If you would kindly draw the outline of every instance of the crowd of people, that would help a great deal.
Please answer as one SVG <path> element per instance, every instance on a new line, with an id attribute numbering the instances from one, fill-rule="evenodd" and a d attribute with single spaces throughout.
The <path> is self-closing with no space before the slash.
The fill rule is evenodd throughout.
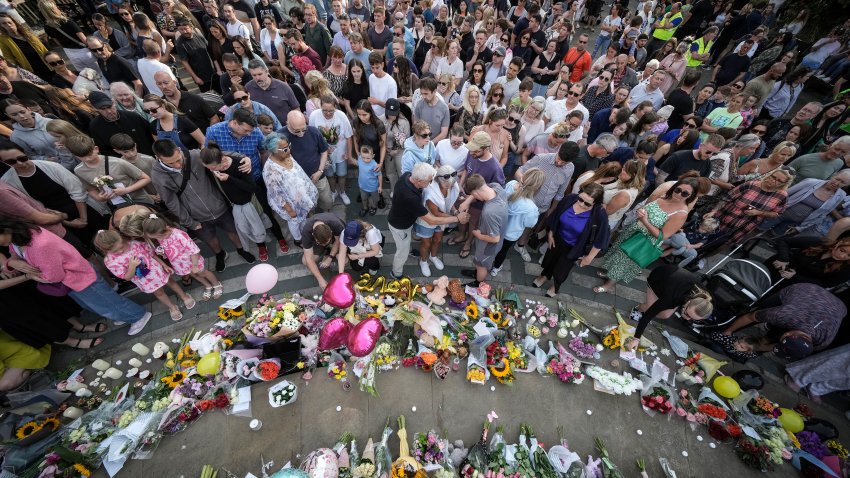
<path id="1" fill-rule="evenodd" d="M 650 321 L 679 313 L 686 321 L 710 318 L 713 300 L 687 268 L 700 268 L 705 255 L 759 233 L 779 236 L 779 250 L 771 265 L 784 286 L 755 313 L 743 315 L 717 337 L 731 352 L 751 356 L 771 350 L 797 360 L 828 347 L 835 339 L 847 308 L 827 289 L 846 282 L 850 251 L 841 217 L 850 216 L 848 104 L 840 86 L 850 77 L 848 23 L 834 28 L 807 47 L 798 38 L 809 17 L 802 1 L 749 2 L 713 0 L 661 1 L 543 0 L 417 0 L 235 0 L 106 2 L 104 12 L 83 1 L 84 21 L 49 0 L 40 0 L 42 37 L 12 8 L 0 12 L 0 135 L 0 243 L 3 248 L 0 295 L 12 311 L 43 303 L 46 312 L 22 324 L 10 313 L 0 320 L 0 329 L 34 350 L 55 343 L 81 348 L 96 347 L 101 340 L 76 336 L 106 331 L 107 323 L 81 324 L 76 318 L 82 308 L 141 332 L 151 315 L 117 292 L 132 286 L 156 296 L 176 322 L 197 303 L 188 288 L 195 280 L 204 288 L 199 300 L 220 298 L 229 251 L 248 263 L 270 260 L 269 243 L 282 253 L 301 248 L 303 263 L 323 288 L 330 270 L 381 271 L 399 279 L 412 254 L 424 278 L 443 268 L 441 244 L 459 245 L 471 286 L 498 276 L 509 253 L 544 266 L 533 284 L 555 298 L 573 269 L 603 258 L 597 294 L 610 293 L 639 276 L 662 254 L 669 263 L 648 274 L 647 301 L 631 310 L 639 338 Z M 836 86 L 826 102 L 798 100 L 814 76 Z M 739 339 L 730 334 L 755 322 L 768 324 L 768 337 Z M 340 218 L 333 206 L 355 202 L 356 219 Z M 371 222 L 380 209 L 387 212 L 388 230 L 382 231 Z M 382 260 L 387 232 L 396 246 L 391 260 Z M 213 264 L 206 266 L 199 243 L 213 252 Z M 23 380 L 25 373 L 14 366 L 8 376 Z M 800 297 L 805 297 L 806 319 L 799 318 Z"/>

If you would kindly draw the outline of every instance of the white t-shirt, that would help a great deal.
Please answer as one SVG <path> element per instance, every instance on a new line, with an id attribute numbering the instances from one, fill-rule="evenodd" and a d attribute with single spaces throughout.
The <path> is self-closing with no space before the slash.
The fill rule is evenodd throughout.
<path id="1" fill-rule="evenodd" d="M 243 23 L 238 21 L 234 24 L 227 22 L 225 25 L 225 27 L 229 37 L 234 37 L 238 35 L 246 39 L 253 37 L 251 30 Z"/>
<path id="2" fill-rule="evenodd" d="M 434 180 L 430 185 L 423 190 L 423 205 L 426 205 L 429 200 L 443 213 L 448 214 L 452 207 L 458 199 L 460 192 L 459 184 L 456 181 L 449 190 L 447 196 L 443 196 L 438 181 Z M 419 217 L 416 222 L 420 225 L 427 228 L 435 228 Z M 436 226 L 438 231 L 446 229 L 447 225 Z"/>
<path id="3" fill-rule="evenodd" d="M 393 77 L 385 72 L 383 77 L 379 78 L 374 74 L 370 75 L 368 79 L 369 84 L 370 96 L 374 97 L 384 102 L 391 98 L 397 98 L 397 85 Z M 385 110 L 383 106 L 373 105 L 373 109 L 376 115 L 383 118 Z"/>
<path id="4" fill-rule="evenodd" d="M 463 63 L 459 57 L 453 63 L 449 64 L 447 57 L 443 57 L 438 60 L 436 74 L 438 76 L 446 73 L 451 74 L 454 78 L 462 79 L 464 72 Z"/>
<path id="5" fill-rule="evenodd" d="M 622 18 L 618 16 L 616 19 L 611 19 L 610 15 L 606 16 L 602 23 L 603 26 L 614 27 L 619 28 L 622 24 Z M 611 35 L 611 32 L 603 31 L 605 30 L 600 30 L 599 37 L 606 37 Z"/>
<path id="6" fill-rule="evenodd" d="M 448 165 L 453 167 L 456 171 L 460 171 L 464 165 L 469 152 L 465 145 L 462 145 L 456 149 L 451 146 L 450 138 L 445 138 L 437 143 L 435 148 L 436 152 L 435 160 L 440 162 L 441 165 Z"/>
<path id="7" fill-rule="evenodd" d="M 156 85 L 154 79 L 155 73 L 161 71 L 165 72 L 173 79 L 177 80 L 169 67 L 157 60 L 152 60 L 144 58 L 140 58 L 137 62 L 137 69 L 140 77 L 150 93 L 161 97 L 163 94 L 161 90 Z"/>
<path id="8" fill-rule="evenodd" d="M 345 152 L 344 144 L 346 139 L 350 138 L 353 134 L 352 126 L 346 114 L 339 110 L 335 110 L 334 116 L 330 119 L 326 119 L 320 108 L 312 112 L 309 118 L 309 125 L 317 128 L 330 146 L 329 155 L 330 160 L 334 163 L 340 163 L 344 161 L 343 156 Z"/>
<path id="9" fill-rule="evenodd" d="M 365 253 L 371 250 L 372 246 L 376 244 L 380 245 L 383 236 L 377 227 L 373 227 L 366 232 L 365 237 L 358 242 L 355 246 L 349 248 L 349 253 L 354 254 L 360 254 Z M 379 258 L 383 257 L 382 249 L 375 257 Z M 340 236 L 340 242 L 344 241 L 344 231 Z M 363 265 L 363 259 L 360 259 L 360 265 Z"/>

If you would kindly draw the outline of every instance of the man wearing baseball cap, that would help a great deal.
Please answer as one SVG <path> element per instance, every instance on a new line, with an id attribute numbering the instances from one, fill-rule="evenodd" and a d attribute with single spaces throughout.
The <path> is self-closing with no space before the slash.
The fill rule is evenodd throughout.
<path id="1" fill-rule="evenodd" d="M 154 139 L 147 121 L 142 116 L 132 111 L 118 110 L 112 98 L 105 93 L 98 91 L 92 91 L 88 97 L 89 103 L 98 111 L 98 116 L 92 119 L 89 128 L 91 135 L 102 154 L 112 156 L 118 156 L 111 146 L 110 140 L 113 135 L 124 132 L 134 138 L 138 152 L 153 156 L 152 146 Z"/>
<path id="2" fill-rule="evenodd" d="M 357 272 L 366 271 L 373 275 L 377 274 L 380 264 L 380 259 L 383 255 L 382 249 L 384 242 L 383 236 L 378 228 L 362 220 L 352 220 L 347 223 L 340 239 L 340 246 L 338 254 L 338 273 L 343 274 L 346 261 L 348 261 L 352 269 Z"/>
<path id="3" fill-rule="evenodd" d="M 798 360 L 828 347 L 837 334 L 842 321 L 848 310 L 840 299 L 819 285 L 808 283 L 798 283 L 789 286 L 764 300 L 762 309 L 743 315 L 734 321 L 723 333 L 727 335 L 754 323 L 764 323 L 767 327 L 768 333 L 754 350 L 761 352 L 772 351 L 789 360 Z"/>
<path id="4" fill-rule="evenodd" d="M 492 61 L 485 64 L 485 79 L 488 83 L 493 84 L 497 78 L 505 76 L 506 72 L 506 66 L 504 62 L 506 55 L 506 49 L 501 46 L 494 48 L 492 55 Z"/>

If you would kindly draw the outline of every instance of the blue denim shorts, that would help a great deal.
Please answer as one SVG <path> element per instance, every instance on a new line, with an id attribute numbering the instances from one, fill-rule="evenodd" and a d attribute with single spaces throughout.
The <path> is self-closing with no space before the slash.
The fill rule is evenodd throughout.
<path id="1" fill-rule="evenodd" d="M 414 223 L 414 231 L 417 236 L 421 238 L 429 238 L 433 237 L 436 232 L 442 232 L 442 226 L 423 226 L 418 223 Z"/>
<path id="2" fill-rule="evenodd" d="M 348 165 L 346 161 L 337 162 L 330 162 L 326 169 L 326 176 L 331 177 L 346 177 L 348 169 Z"/>

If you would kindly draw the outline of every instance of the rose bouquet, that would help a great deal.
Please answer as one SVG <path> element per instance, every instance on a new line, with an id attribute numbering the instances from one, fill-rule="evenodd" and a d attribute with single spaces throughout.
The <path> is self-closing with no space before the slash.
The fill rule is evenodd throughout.
<path id="1" fill-rule="evenodd" d="M 675 414 L 687 420 L 691 425 L 692 429 L 696 429 L 694 425 L 698 423 L 705 425 L 708 423 L 708 416 L 698 411 L 696 403 L 687 389 L 682 389 L 678 391 L 679 397 L 675 407 Z"/>
<path id="2" fill-rule="evenodd" d="M 442 468 L 442 464 L 445 459 L 446 452 L 444 448 L 445 444 L 433 429 L 427 433 L 417 433 L 414 437 L 414 446 L 412 452 L 412 456 L 420 463 L 426 467 L 426 470 L 435 470 L 438 468 Z"/>
<path id="3" fill-rule="evenodd" d="M 506 453 L 506 445 L 503 434 L 504 430 L 503 426 L 498 426 L 491 440 L 487 457 L 487 470 L 485 473 L 485 478 L 489 475 L 499 478 L 504 477 L 509 466 L 507 462 Z"/>
<path id="4" fill-rule="evenodd" d="M 708 426 L 708 432 L 711 437 L 720 442 L 725 442 L 740 438 L 743 433 L 742 427 L 736 423 L 729 421 L 727 422 L 714 419 L 709 419 Z"/>
<path id="5" fill-rule="evenodd" d="M 755 398 L 748 402 L 747 407 L 750 413 L 757 415 L 776 418 L 782 413 L 779 410 L 779 406 L 763 396 L 756 396 Z"/>
<path id="6" fill-rule="evenodd" d="M 546 367 L 547 372 L 557 377 L 564 383 L 579 384 L 584 381 L 584 375 L 581 371 L 581 363 L 558 343 L 558 355 L 550 357 Z"/>
<path id="7" fill-rule="evenodd" d="M 617 394 L 627 396 L 641 389 L 642 385 L 641 382 L 635 379 L 627 372 L 620 374 L 615 373 L 592 364 L 585 369 L 586 375 L 594 379 L 599 387 Z"/>
<path id="8" fill-rule="evenodd" d="M 526 429 L 524 424 L 521 424 L 518 442 L 515 449 L 515 453 L 514 457 L 515 461 L 513 472 L 517 474 L 519 478 L 536 478 L 535 470 L 533 465 L 531 451 L 527 444 Z"/>
<path id="9" fill-rule="evenodd" d="M 743 436 L 738 441 L 735 448 L 735 452 L 741 461 L 750 467 L 762 471 L 768 471 L 773 470 L 773 464 L 770 457 L 770 450 L 764 443 L 747 436 Z"/>
<path id="10" fill-rule="evenodd" d="M 669 391 L 665 387 L 655 386 L 646 394 L 641 397 L 641 403 L 644 408 L 650 410 L 663 414 L 667 414 L 674 410 Z"/>
<path id="11" fill-rule="evenodd" d="M 260 361 L 254 371 L 254 376 L 261 381 L 268 381 L 273 380 L 279 376 L 281 368 L 279 359 L 267 359 Z"/>
<path id="12" fill-rule="evenodd" d="M 365 446 L 362 454 L 352 470 L 352 478 L 375 478 L 377 469 L 375 463 L 375 448 L 372 438 L 370 437 Z M 352 460 L 352 464 L 354 464 L 354 460 Z"/>
<path id="13" fill-rule="evenodd" d="M 790 438 L 785 430 L 780 427 L 774 426 L 770 426 L 759 429 L 759 433 L 763 440 L 764 445 L 768 447 L 770 459 L 774 464 L 779 465 L 783 463 L 783 461 L 791 458 L 790 446 L 792 447 Z"/>
<path id="14" fill-rule="evenodd" d="M 461 467 L 460 474 L 465 477 L 471 477 L 477 474 L 482 475 L 487 471 L 488 465 L 487 438 L 492 422 L 497 417 L 495 413 L 491 412 L 484 423 L 480 439 L 469 451 Z"/>
<path id="15" fill-rule="evenodd" d="M 300 304 L 300 299 L 297 295 L 288 300 L 282 299 L 278 300 L 264 295 L 252 310 L 242 329 L 247 340 L 255 346 L 278 341 L 295 335 L 307 317 L 307 312 L 305 306 Z"/>
<path id="16" fill-rule="evenodd" d="M 271 406 L 276 408 L 290 404 L 297 399 L 297 386 L 293 383 L 285 380 L 269 389 L 269 401 Z"/>

